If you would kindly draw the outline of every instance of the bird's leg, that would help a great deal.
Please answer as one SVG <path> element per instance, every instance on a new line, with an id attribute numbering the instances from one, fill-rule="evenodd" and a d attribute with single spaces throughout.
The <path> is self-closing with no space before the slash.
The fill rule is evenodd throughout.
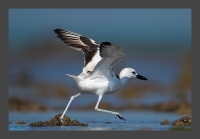
<path id="1" fill-rule="evenodd" d="M 73 96 L 71 96 L 71 97 L 62 115 L 60 118 L 60 120 L 63 124 L 62 119 L 64 116 L 70 104 L 74 98 L 80 96 L 82 94 L 80 93 L 77 94 Z"/>
<path id="2" fill-rule="evenodd" d="M 104 95 L 99 95 L 99 97 L 97 103 L 95 107 L 95 110 L 108 113 L 114 114 L 120 118 L 122 120 L 127 121 L 117 112 L 110 111 L 101 109 L 98 108 L 99 104 L 100 101 L 103 96 Z"/>

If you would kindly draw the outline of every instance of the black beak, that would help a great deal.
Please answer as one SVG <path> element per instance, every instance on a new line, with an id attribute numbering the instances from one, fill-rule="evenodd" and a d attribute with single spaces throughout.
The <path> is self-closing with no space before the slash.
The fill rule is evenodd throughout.
<path id="1" fill-rule="evenodd" d="M 138 74 L 137 76 L 136 74 L 136 78 L 143 80 L 149 80 L 144 77 Z"/>

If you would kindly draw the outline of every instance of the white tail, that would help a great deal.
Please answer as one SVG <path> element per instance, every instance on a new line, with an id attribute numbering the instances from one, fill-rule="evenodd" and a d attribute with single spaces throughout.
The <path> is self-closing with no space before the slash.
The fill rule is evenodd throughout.
<path id="1" fill-rule="evenodd" d="M 78 77 L 74 75 L 66 74 L 66 75 L 70 77 L 76 81 L 80 80 Z"/>

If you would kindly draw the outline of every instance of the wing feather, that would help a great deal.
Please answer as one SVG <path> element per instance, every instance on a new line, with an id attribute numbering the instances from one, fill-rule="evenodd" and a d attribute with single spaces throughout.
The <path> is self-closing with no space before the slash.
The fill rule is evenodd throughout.
<path id="1" fill-rule="evenodd" d="M 100 60 L 94 69 L 92 73 L 91 71 L 91 75 L 100 74 L 104 75 L 107 78 L 117 78 L 114 70 L 115 65 L 118 63 L 126 56 L 120 48 L 113 44 L 108 42 L 102 42 L 100 46 L 100 56 L 102 57 L 101 62 Z"/>
<path id="2" fill-rule="evenodd" d="M 101 60 L 101 55 L 100 57 L 99 50 L 100 44 L 97 43 L 93 40 L 89 38 L 83 36 L 76 33 L 60 29 L 55 29 L 54 31 L 57 35 L 58 39 L 59 38 L 71 48 L 77 50 L 82 51 L 82 52 L 84 55 L 84 66 L 83 70 L 85 73 L 93 71 L 97 63 Z"/>

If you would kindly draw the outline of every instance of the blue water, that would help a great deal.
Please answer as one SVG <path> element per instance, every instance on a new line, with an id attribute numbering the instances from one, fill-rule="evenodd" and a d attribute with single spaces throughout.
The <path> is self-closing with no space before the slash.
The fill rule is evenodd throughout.
<path id="1" fill-rule="evenodd" d="M 70 89 L 76 85 L 72 79 L 65 75 L 67 73 L 77 75 L 81 72 L 83 64 L 82 57 L 81 53 L 77 53 L 78 58 L 73 60 L 62 57 L 52 58 L 46 59 L 41 58 L 40 60 L 28 60 L 15 62 L 11 62 L 9 69 L 9 96 L 15 95 L 21 98 L 26 98 L 30 99 L 34 102 L 39 103 L 46 106 L 62 107 L 66 106 L 70 98 L 70 96 L 79 93 L 77 86 L 75 91 Z M 139 73 L 148 78 L 148 82 L 141 81 L 136 79 L 130 81 L 129 85 L 134 85 L 140 83 L 145 84 L 152 83 L 160 83 L 156 85 L 171 85 L 178 76 L 180 69 L 180 63 L 177 62 L 179 58 L 174 58 L 174 60 L 165 59 L 165 58 L 160 59 L 155 57 L 147 58 L 143 57 L 143 58 L 129 54 L 129 57 L 118 64 L 120 65 L 116 69 L 116 74 L 124 67 L 134 67 Z M 125 105 L 130 102 L 131 103 L 150 104 L 168 101 L 173 99 L 172 93 L 163 93 L 164 91 L 156 94 L 151 92 L 147 92 L 143 97 L 139 98 L 135 98 L 123 99 L 119 97 L 120 92 L 113 94 L 104 96 L 101 102 L 107 102 L 112 105 L 118 106 Z M 25 70 L 31 76 L 30 81 L 36 82 L 40 82 L 48 86 L 48 90 L 39 90 L 41 89 L 34 86 L 26 87 L 15 87 L 10 84 L 16 80 L 17 75 L 21 70 Z M 54 91 L 53 84 L 60 84 L 64 86 L 68 89 L 71 94 L 67 97 L 62 99 L 57 99 L 49 93 L 47 98 L 40 97 L 38 92 L 50 91 Z M 78 106 L 84 106 L 93 103 L 97 103 L 98 96 L 94 95 L 82 95 L 75 99 L 69 107 Z M 132 58 L 134 61 L 133 63 Z"/>
<path id="2" fill-rule="evenodd" d="M 150 130 L 170 130 L 172 127 L 172 125 L 160 125 L 160 122 L 164 119 L 166 119 L 171 123 L 176 120 L 183 116 L 184 115 L 179 115 L 171 113 L 159 113 L 147 111 L 126 111 L 120 112 L 122 116 L 127 120 L 123 121 L 118 118 L 115 119 L 115 115 L 95 111 L 70 111 L 72 110 L 68 111 L 66 115 L 71 119 L 75 119 L 82 123 L 86 123 L 90 126 L 85 127 L 79 126 L 58 126 L 50 127 L 46 126 L 42 127 L 33 127 L 29 126 L 30 123 L 35 122 L 42 121 L 44 122 L 50 119 L 56 115 L 63 112 L 61 111 L 39 112 L 9 112 L 9 122 L 12 122 L 9 125 L 8 129 L 11 131 L 26 131 L 39 130 L 37 131 L 44 130 L 140 130 L 143 128 L 150 128 Z M 16 124 L 17 121 L 20 121 L 23 120 L 27 123 L 23 125 Z M 109 124 L 105 123 L 107 122 L 112 122 Z"/>
<path id="3" fill-rule="evenodd" d="M 32 45 L 26 45 L 36 43 L 40 41 L 50 42 L 54 40 L 58 42 L 55 33 L 53 33 L 53 29 L 57 28 L 61 28 L 69 30 L 88 37 L 93 39 L 100 43 L 100 42 L 108 40 L 121 46 L 124 46 L 121 44 L 132 44 L 133 46 L 138 45 L 155 46 L 157 45 L 161 48 L 170 48 L 163 44 L 173 44 L 175 48 L 181 44 L 190 45 L 191 41 L 191 9 L 140 9 L 135 9 L 9 9 L 9 51 L 14 52 L 17 50 L 21 50 L 25 47 L 29 47 Z M 65 17 L 59 15 L 62 13 Z M 106 21 L 108 22 L 101 22 Z"/>

